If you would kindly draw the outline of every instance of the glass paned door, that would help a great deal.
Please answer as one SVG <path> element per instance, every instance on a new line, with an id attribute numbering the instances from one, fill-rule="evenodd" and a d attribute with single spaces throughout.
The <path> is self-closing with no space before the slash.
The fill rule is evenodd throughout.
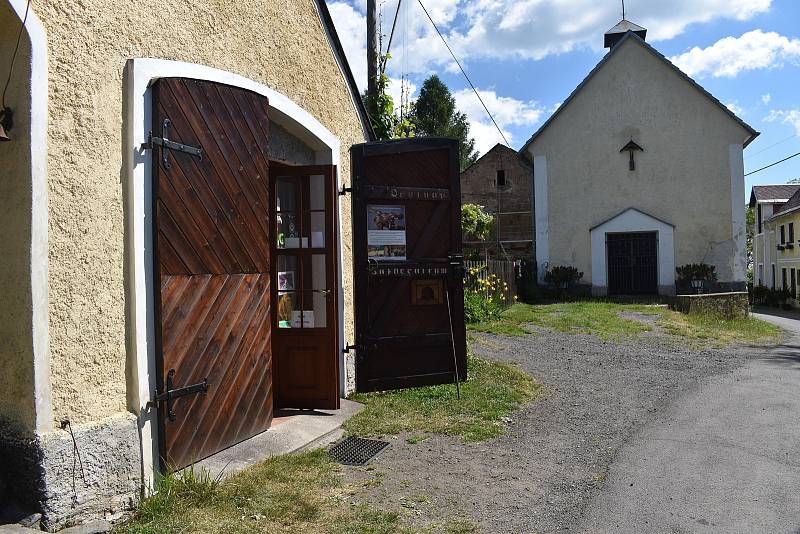
<path id="1" fill-rule="evenodd" d="M 272 250 L 275 260 L 272 280 L 274 340 L 276 405 L 286 407 L 309 408 L 338 407 L 338 348 L 336 271 L 337 257 L 335 168 L 330 166 L 288 167 L 275 165 L 271 168 L 272 210 L 271 224 L 273 229 Z"/>

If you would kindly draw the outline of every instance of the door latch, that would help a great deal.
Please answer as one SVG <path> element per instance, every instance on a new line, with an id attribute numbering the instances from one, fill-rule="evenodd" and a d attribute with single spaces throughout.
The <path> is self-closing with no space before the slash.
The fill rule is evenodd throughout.
<path id="1" fill-rule="evenodd" d="M 174 387 L 174 377 L 176 373 L 175 369 L 170 369 L 166 379 L 166 391 L 162 393 L 156 393 L 155 398 L 155 404 L 158 405 L 162 403 L 166 403 L 167 416 L 170 421 L 176 421 L 176 415 L 173 410 L 173 403 L 175 399 L 189 395 L 204 394 L 208 391 L 208 381 L 205 377 L 202 382 L 176 389 Z"/>
<path id="2" fill-rule="evenodd" d="M 151 149 L 155 146 L 162 146 L 162 161 L 165 169 L 172 169 L 168 157 L 168 150 L 174 150 L 192 155 L 197 157 L 202 161 L 203 155 L 202 147 L 196 147 L 180 143 L 173 141 L 168 138 L 168 132 L 171 122 L 169 119 L 163 119 L 161 137 L 155 137 L 150 130 L 147 142 L 142 145 L 142 149 Z"/>

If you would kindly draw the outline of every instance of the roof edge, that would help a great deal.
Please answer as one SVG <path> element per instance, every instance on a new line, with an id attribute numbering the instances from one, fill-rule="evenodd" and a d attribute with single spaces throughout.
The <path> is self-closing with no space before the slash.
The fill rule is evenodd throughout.
<path id="1" fill-rule="evenodd" d="M 627 212 L 631 211 L 635 211 L 649 218 L 671 227 L 675 229 L 675 225 L 658 217 L 656 217 L 635 207 L 631 206 L 621 211 L 597 224 L 591 227 L 589 230 L 591 232 L 598 228 L 622 215 Z"/>
<path id="2" fill-rule="evenodd" d="M 338 62 L 341 70 L 349 87 L 355 107 L 360 119 L 368 141 L 374 141 L 376 137 L 373 129 L 365 106 L 345 53 L 344 49 L 339 38 L 331 15 L 327 6 L 326 0 L 316 0 L 323 25 L 327 32 L 335 53 L 338 58 Z"/>
<path id="3" fill-rule="evenodd" d="M 748 138 L 743 144 L 743 148 L 747 147 L 760 133 L 746 123 L 703 87 L 673 64 L 669 59 L 633 32 L 629 30 L 604 56 L 554 112 L 525 143 L 520 150 L 521 153 L 526 152 L 534 141 L 571 101 L 599 70 L 606 63 L 627 39 L 635 39 L 649 51 L 673 69 L 683 78 L 721 108 L 730 117 L 739 124 L 750 134 Z"/>

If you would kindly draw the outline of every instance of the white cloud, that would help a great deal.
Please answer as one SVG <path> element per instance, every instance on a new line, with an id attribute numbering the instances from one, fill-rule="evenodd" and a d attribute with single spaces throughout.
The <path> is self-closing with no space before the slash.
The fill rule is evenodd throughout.
<path id="1" fill-rule="evenodd" d="M 389 81 L 388 92 L 392 98 L 396 108 L 400 108 L 401 102 L 403 85 L 405 85 L 405 92 L 406 90 L 405 98 L 410 101 L 411 100 L 416 99 L 417 86 L 408 80 L 402 81 L 398 78 L 391 78 L 390 76 Z"/>
<path id="2" fill-rule="evenodd" d="M 745 111 L 743 107 L 739 106 L 737 102 L 730 102 L 725 104 L 726 107 L 733 113 L 738 116 L 744 115 Z"/>
<path id="3" fill-rule="evenodd" d="M 507 130 L 511 126 L 531 126 L 539 122 L 545 110 L 536 101 L 524 101 L 497 95 L 494 90 L 478 90 L 480 96 L 493 115 L 499 127 L 509 142 L 513 144 L 513 135 Z M 460 111 L 467 115 L 470 126 L 470 135 L 475 139 L 478 152 L 482 154 L 489 150 L 496 144 L 505 142 L 487 114 L 477 97 L 471 89 L 463 89 L 453 93 L 457 107 Z"/>
<path id="4" fill-rule="evenodd" d="M 360 12 L 355 10 L 348 2 L 331 2 L 328 7 L 346 56 L 347 60 L 361 91 L 366 87 L 367 75 L 366 42 L 366 17 Z"/>
<path id="5" fill-rule="evenodd" d="M 778 67 L 785 61 L 800 62 L 800 39 L 791 39 L 774 32 L 766 32 L 759 29 L 745 33 L 739 37 L 726 37 L 703 49 L 696 47 L 670 59 L 689 76 L 733 77 L 743 71 Z"/>
<path id="6" fill-rule="evenodd" d="M 771 99 L 771 95 L 772 94 L 768 93 L 761 96 L 762 103 L 766 105 L 770 103 Z"/>
<path id="7" fill-rule="evenodd" d="M 766 122 L 778 122 L 791 125 L 800 137 L 800 109 L 793 109 L 791 110 L 771 110 L 770 114 L 762 120 Z"/>
<path id="8" fill-rule="evenodd" d="M 602 34 L 620 19 L 619 2 L 598 2 L 594 0 L 425 0 L 425 6 L 461 61 L 467 61 L 471 58 L 507 58 L 538 59 L 579 48 L 602 50 Z M 773 0 L 675 0 L 668 2 L 654 2 L 650 0 L 627 0 L 626 5 L 629 19 L 648 28 L 648 42 L 669 39 L 684 32 L 689 25 L 720 19 L 746 20 L 769 9 Z M 457 71 L 455 64 L 418 3 L 406 0 L 402 5 L 389 66 L 390 75 L 397 77 L 399 72 L 424 75 L 433 70 Z M 329 7 L 360 87 L 366 84 L 366 25 L 364 17 L 364 0 L 335 0 Z M 388 35 L 398 0 L 387 0 L 383 7 L 383 29 Z"/>

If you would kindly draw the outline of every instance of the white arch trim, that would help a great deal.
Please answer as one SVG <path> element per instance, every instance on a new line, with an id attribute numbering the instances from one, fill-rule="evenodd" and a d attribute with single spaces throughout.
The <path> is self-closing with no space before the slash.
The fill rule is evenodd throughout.
<path id="1" fill-rule="evenodd" d="M 128 313 L 129 365 L 129 407 L 139 418 L 143 477 L 146 485 L 150 484 L 158 466 L 158 445 L 156 412 L 147 405 L 156 388 L 153 285 L 153 246 L 151 202 L 151 166 L 149 153 L 140 148 L 147 138 L 152 120 L 150 87 L 157 79 L 165 77 L 181 77 L 221 83 L 249 90 L 268 98 L 270 120 L 280 125 L 315 150 L 316 163 L 339 165 L 341 144 L 340 140 L 310 114 L 284 95 L 260 83 L 233 73 L 206 66 L 183 62 L 148 58 L 128 59 L 124 75 L 124 162 L 128 208 L 126 226 L 129 274 L 127 284 L 131 302 Z M 346 381 L 343 347 L 344 339 L 344 299 L 342 279 L 342 245 L 340 232 L 338 257 L 339 315 L 340 394 L 344 394 Z M 337 209 L 341 221 L 341 208 L 337 194 Z M 341 178 L 337 174 L 337 184 L 341 188 Z"/>
<path id="2" fill-rule="evenodd" d="M 49 333 L 48 258 L 48 207 L 47 174 L 48 96 L 48 67 L 47 42 L 44 27 L 31 6 L 26 23 L 26 31 L 30 42 L 31 56 L 30 64 L 31 112 L 29 139 L 31 167 L 31 245 L 30 254 L 32 343 L 34 380 L 35 424 L 37 431 L 46 431 L 53 428 L 52 394 L 50 376 Z M 22 23 L 27 6 L 27 0 L 9 0 L 9 4 Z"/>
<path id="3" fill-rule="evenodd" d="M 657 232 L 658 278 L 659 294 L 675 294 L 674 225 L 647 214 L 635 208 L 629 208 L 590 230 L 591 241 L 592 275 L 592 294 L 599 296 L 607 295 L 608 289 L 607 248 L 606 237 L 607 233 L 652 232 Z"/>

